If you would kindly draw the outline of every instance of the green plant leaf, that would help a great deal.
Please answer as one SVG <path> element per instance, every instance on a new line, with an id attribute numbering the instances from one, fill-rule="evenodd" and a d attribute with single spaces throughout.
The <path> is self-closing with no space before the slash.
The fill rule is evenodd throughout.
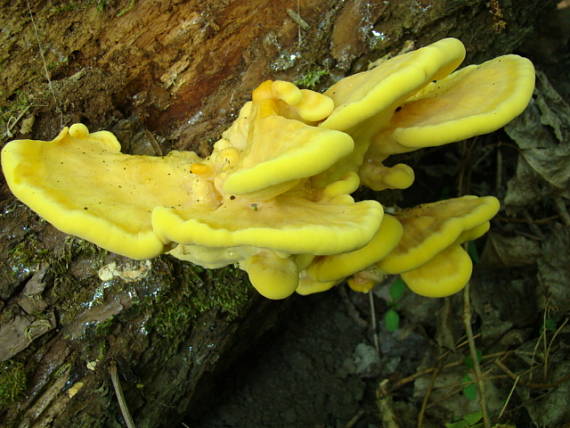
<path id="1" fill-rule="evenodd" d="M 389 309 L 388 309 L 384 315 L 384 324 L 387 330 L 391 332 L 397 331 L 399 329 L 400 321 L 400 317 L 398 313 L 398 312 L 391 308 Z"/>
<path id="2" fill-rule="evenodd" d="M 394 304 L 398 302 L 402 297 L 406 289 L 406 286 L 404 282 L 400 277 L 393 282 L 391 284 L 389 288 L 389 292 L 391 300 L 391 303 Z"/>
<path id="3" fill-rule="evenodd" d="M 462 381 L 466 384 L 465 385 L 463 389 L 463 393 L 466 398 L 471 401 L 473 401 L 477 399 L 477 386 L 474 384 L 472 379 L 469 375 L 465 375 Z"/>
<path id="4" fill-rule="evenodd" d="M 557 326 L 557 324 L 555 320 L 551 319 L 545 319 L 543 327 L 546 330 L 551 331 L 551 332 L 556 330 Z"/>
<path id="5" fill-rule="evenodd" d="M 445 426 L 447 428 L 473 428 L 481 426 L 478 422 L 482 419 L 482 413 L 479 411 L 465 415 L 460 421 L 458 421 L 451 423 L 446 423 Z"/>
<path id="6" fill-rule="evenodd" d="M 481 410 L 476 412 L 470 413 L 465 415 L 463 420 L 467 422 L 469 425 L 473 425 L 477 423 L 483 418 Z"/>

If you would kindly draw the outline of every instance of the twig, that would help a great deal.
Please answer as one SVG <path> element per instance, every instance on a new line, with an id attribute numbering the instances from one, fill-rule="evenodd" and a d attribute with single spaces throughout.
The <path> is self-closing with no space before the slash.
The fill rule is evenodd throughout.
<path id="1" fill-rule="evenodd" d="M 144 132 L 147 137 L 150 141 L 156 156 L 163 156 L 163 153 L 161 148 L 156 139 L 152 133 L 146 129 L 144 129 Z"/>
<path id="2" fill-rule="evenodd" d="M 370 307 L 371 317 L 372 329 L 373 339 L 374 345 L 378 355 L 380 355 L 380 350 L 378 333 L 376 317 L 374 300 L 374 296 L 372 290 L 368 291 Z"/>
<path id="3" fill-rule="evenodd" d="M 345 428 L 353 428 L 362 417 L 363 415 L 364 417 L 365 411 L 361 409 L 346 423 Z"/>
<path id="4" fill-rule="evenodd" d="M 559 379 L 554 382 L 550 383 L 528 383 L 521 380 L 519 384 L 530 389 L 550 389 L 554 388 L 567 381 L 570 380 L 570 374 L 569 374 Z M 495 363 L 507 376 L 514 380 L 522 376 L 514 374 L 501 360 L 496 360 Z"/>
<path id="5" fill-rule="evenodd" d="M 499 420 L 503 415 L 511 399 L 512 395 L 513 394 L 520 379 L 520 376 L 517 376 L 514 382 L 502 408 L 498 416 Z"/>
<path id="6" fill-rule="evenodd" d="M 533 349 L 531 361 L 534 362 L 537 355 L 538 349 L 542 342 L 544 347 L 543 354 L 543 360 L 544 360 L 546 354 L 547 348 L 546 319 L 547 321 L 549 310 L 549 301 L 547 300 L 545 305 L 545 309 L 543 313 L 543 316 L 541 332 L 536 344 Z M 547 379 L 547 370 L 546 366 L 543 361 L 543 370 L 544 370 L 543 375 L 543 379 Z M 532 371 L 531 373 L 531 380 L 532 378 Z"/>
<path id="7" fill-rule="evenodd" d="M 120 408 L 123 417 L 128 428 L 136 428 L 133 420 L 128 408 L 121 385 L 118 376 L 117 369 L 115 361 L 111 361 L 111 364 L 109 368 L 109 371 L 115 392 Z"/>
<path id="8" fill-rule="evenodd" d="M 543 241 L 544 239 L 544 237 L 538 236 L 531 233 L 529 233 L 522 231 L 517 231 L 518 235 L 523 236 L 535 241 Z"/>
<path id="9" fill-rule="evenodd" d="M 5 135 L 10 138 L 13 136 L 12 132 L 11 132 L 13 129 L 27 112 L 30 108 L 32 106 L 28 105 L 23 109 L 17 117 L 12 120 L 8 120 L 6 127 Z M 13 117 L 9 118 L 12 119 Z"/>
<path id="10" fill-rule="evenodd" d="M 524 210 L 523 213 L 524 217 L 528 220 L 528 224 L 530 229 L 533 234 L 539 237 L 543 240 L 546 238 L 540 229 L 536 224 L 532 222 L 532 218 L 527 210 Z"/>
<path id="11" fill-rule="evenodd" d="M 290 18 L 297 24 L 298 38 L 298 47 L 301 47 L 302 43 L 302 36 L 301 29 L 305 30 L 305 31 L 310 29 L 310 25 L 300 16 L 300 5 L 299 0 L 297 0 L 297 11 L 288 8 L 286 11 Z"/>
<path id="12" fill-rule="evenodd" d="M 286 11 L 289 16 L 298 26 L 300 28 L 304 30 L 308 30 L 310 29 L 310 25 L 301 17 L 299 12 L 300 6 L 298 1 L 297 4 L 297 11 L 288 8 Z"/>
<path id="13" fill-rule="evenodd" d="M 418 378 L 429 375 L 440 368 L 437 367 L 431 367 L 415 373 L 399 380 L 395 382 L 391 389 L 393 391 L 402 387 L 409 383 L 413 382 Z M 447 364 L 441 367 L 441 370 L 443 370 L 463 365 L 464 363 L 464 359 L 456 361 Z M 483 359 L 489 359 L 498 357 L 503 356 L 510 352 L 500 352 L 483 356 Z M 478 336 L 474 336 L 475 339 Z"/>
<path id="14" fill-rule="evenodd" d="M 556 209 L 558 212 L 563 221 L 566 226 L 570 226 L 570 215 L 567 208 L 566 204 L 562 197 L 557 197 L 554 199 L 555 203 Z"/>
<path id="15" fill-rule="evenodd" d="M 477 357 L 477 353 L 471 325 L 470 289 L 470 283 L 468 282 L 464 290 L 464 305 L 463 318 L 466 332 L 469 343 L 470 354 L 473 361 L 473 365 L 479 396 L 479 402 L 483 418 L 484 428 L 490 428 L 491 426 L 487 408 L 484 384 L 482 376 L 479 362 Z"/>
<path id="16" fill-rule="evenodd" d="M 541 334 L 543 341 L 543 378 L 545 381 L 548 377 L 548 366 L 547 362 L 548 354 L 547 356 L 548 348 L 546 321 L 547 321 L 546 311 L 544 311 L 543 323 L 542 330 L 542 334 Z"/>
<path id="17" fill-rule="evenodd" d="M 553 345 L 556 338 L 568 322 L 568 318 L 566 318 L 563 323 L 559 326 L 548 343 L 545 347 L 544 356 L 544 380 L 546 380 L 548 375 L 548 365 L 550 353 Z M 546 333 L 545 335 L 545 342 L 546 340 Z"/>
<path id="18" fill-rule="evenodd" d="M 499 196 L 502 184 L 502 170 L 503 162 L 502 153 L 500 149 L 501 148 L 497 148 L 496 155 L 496 173 L 495 194 Z"/>
<path id="19" fill-rule="evenodd" d="M 425 412 L 429 401 L 429 398 L 434 387 L 435 381 L 440 371 L 439 367 L 433 371 L 428 388 L 424 396 L 419 414 L 418 413 L 417 427 L 422 428 L 424 419 Z"/>
<path id="20" fill-rule="evenodd" d="M 383 428 L 397 428 L 399 427 L 396 416 L 394 412 L 388 386 L 389 382 L 388 378 L 380 382 L 376 391 L 376 400 L 379 413 Z"/>

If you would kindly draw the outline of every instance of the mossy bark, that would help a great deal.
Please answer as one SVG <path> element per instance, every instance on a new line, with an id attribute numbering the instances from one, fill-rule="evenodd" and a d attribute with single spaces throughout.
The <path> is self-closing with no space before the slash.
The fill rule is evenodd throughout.
<path id="1" fill-rule="evenodd" d="M 319 90 L 341 76 L 364 69 L 370 60 L 398 51 L 409 41 L 417 47 L 451 35 L 465 42 L 472 62 L 515 50 L 533 28 L 546 4 L 543 0 L 530 0 L 520 4 L 507 0 L 405 0 L 389 2 L 375 0 L 198 1 L 104 0 L 54 2 L 41 0 L 0 2 L 3 30 L 0 36 L 0 126 L 4 142 L 12 138 L 52 139 L 63 125 L 81 121 L 94 130 L 105 128 L 117 133 L 128 153 L 163 155 L 172 149 L 194 150 L 207 155 L 211 144 L 230 123 L 255 86 L 269 77 L 290 80 Z M 96 426 L 120 426 L 122 419 L 107 371 L 112 361 L 117 364 L 128 404 L 138 427 L 172 426 L 188 412 L 199 412 L 217 375 L 274 324 L 278 314 L 288 303 L 263 301 L 250 289 L 245 274 L 231 267 L 211 272 L 164 256 L 147 262 L 133 262 L 58 232 L 12 198 L 4 182 L 1 186 L 0 238 L 0 354 L 5 361 L 0 368 L 0 417 L 4 426 Z"/>

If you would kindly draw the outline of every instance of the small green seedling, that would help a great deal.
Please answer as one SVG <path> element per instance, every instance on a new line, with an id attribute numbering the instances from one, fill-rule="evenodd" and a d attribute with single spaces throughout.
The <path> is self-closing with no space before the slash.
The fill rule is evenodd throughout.
<path id="1" fill-rule="evenodd" d="M 307 72 L 293 83 L 297 86 L 306 89 L 315 89 L 321 79 L 329 74 L 329 71 L 322 69 L 316 69 Z"/>
<path id="2" fill-rule="evenodd" d="M 480 422 L 482 418 L 482 413 L 479 411 L 472 413 L 466 415 L 459 421 L 451 423 L 446 423 L 445 426 L 447 428 L 477 428 L 483 425 Z"/>
<path id="3" fill-rule="evenodd" d="M 391 284 L 389 288 L 390 301 L 388 302 L 389 308 L 384 315 L 384 324 L 386 329 L 391 332 L 397 331 L 399 329 L 400 321 L 400 316 L 396 309 L 399 302 L 403 296 L 406 288 L 405 284 L 401 278 L 399 278 Z"/>
<path id="4" fill-rule="evenodd" d="M 473 380 L 470 375 L 465 375 L 463 378 L 463 382 L 465 386 L 463 388 L 463 394 L 468 400 L 473 401 L 477 399 L 477 388 Z"/>
<path id="5" fill-rule="evenodd" d="M 553 332 L 557 330 L 557 323 L 554 319 L 550 319 L 549 318 L 545 319 L 543 325 L 543 329 L 547 331 Z"/>
<path id="6" fill-rule="evenodd" d="M 473 401 L 477 399 L 477 387 L 474 381 L 469 374 L 466 374 L 463 379 L 465 385 L 463 389 L 463 394 L 468 400 Z M 471 370 L 474 368 L 474 362 L 471 356 L 466 356 L 464 360 L 465 366 Z M 482 354 L 478 349 L 476 352 L 476 358 L 479 363 L 482 359 Z"/>

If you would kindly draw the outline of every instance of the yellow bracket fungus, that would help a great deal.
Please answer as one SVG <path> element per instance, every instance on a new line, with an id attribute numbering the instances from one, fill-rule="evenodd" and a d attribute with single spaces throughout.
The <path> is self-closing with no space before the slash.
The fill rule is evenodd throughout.
<path id="1" fill-rule="evenodd" d="M 460 245 L 452 245 L 418 268 L 401 274 L 401 277 L 412 291 L 420 295 L 428 297 L 445 297 L 453 294 L 459 291 L 466 285 L 470 278 L 472 271 L 472 265 L 471 258 Z"/>
<path id="2" fill-rule="evenodd" d="M 192 152 L 172 152 L 164 158 L 145 156 L 128 156 L 120 153 L 120 145 L 114 135 L 105 131 L 90 133 L 84 125 L 76 124 L 68 128 L 64 128 L 54 140 L 49 142 L 28 140 L 15 141 L 6 145 L 2 151 L 2 167 L 10 189 L 23 202 L 59 229 L 98 244 L 105 249 L 137 259 L 154 257 L 165 251 L 165 244 L 152 229 L 151 212 L 157 206 L 173 207 L 187 202 L 202 203 L 211 198 L 210 193 L 194 194 L 190 191 L 197 181 L 188 168 L 201 159 Z"/>
<path id="3" fill-rule="evenodd" d="M 328 256 L 317 257 L 307 269 L 307 273 L 313 278 L 319 281 L 338 281 L 367 268 L 385 257 L 395 248 L 402 237 L 403 233 L 403 228 L 400 222 L 394 217 L 385 215 L 381 225 L 376 233 L 372 238 L 365 246 L 354 251 Z"/>
<path id="4" fill-rule="evenodd" d="M 464 238 L 469 237 L 469 232 L 486 224 L 498 211 L 500 207 L 497 199 L 493 197 L 464 196 L 459 198 L 445 200 L 404 210 L 395 215 L 403 227 L 403 235 L 395 249 L 378 263 L 378 267 L 386 273 L 395 274 L 405 272 L 421 266 L 443 250 L 456 243 L 462 243 Z"/>
<path id="5" fill-rule="evenodd" d="M 531 96 L 534 84 L 534 71 L 530 61 L 512 54 L 456 71 L 466 52 L 460 40 L 449 38 L 381 62 L 368 71 L 342 79 L 323 94 L 298 88 L 291 82 L 267 80 L 256 88 L 236 119 L 215 144 L 211 155 L 204 159 L 192 152 L 174 151 L 163 157 L 123 155 L 115 135 L 105 131 L 91 133 L 82 123 L 64 129 L 53 141 L 15 140 L 2 149 L 2 169 L 13 194 L 61 231 L 87 239 L 106 249 L 139 260 L 164 253 L 212 269 L 234 263 L 247 272 L 254 287 L 267 298 L 282 299 L 293 293 L 306 294 L 324 291 L 349 278 L 348 284 L 357 291 L 368 291 L 383 275 L 400 274 L 412 290 L 427 297 L 442 297 L 460 290 L 471 276 L 472 264 L 460 243 L 483 236 L 500 206 L 496 198 L 469 196 L 442 201 L 384 215 L 382 206 L 374 200 L 355 202 L 351 196 L 361 183 L 375 190 L 407 188 L 413 184 L 414 172 L 407 164 L 383 165 L 389 155 L 445 144 L 498 129 L 523 111 Z"/>

